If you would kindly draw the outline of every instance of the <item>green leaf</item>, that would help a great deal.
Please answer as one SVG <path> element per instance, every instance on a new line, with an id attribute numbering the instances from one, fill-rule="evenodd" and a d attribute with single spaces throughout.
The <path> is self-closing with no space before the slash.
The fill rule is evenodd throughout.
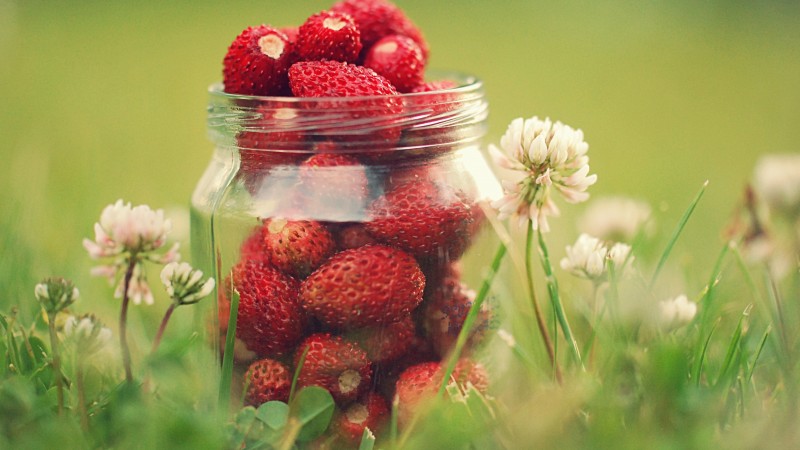
<path id="1" fill-rule="evenodd" d="M 289 410 L 288 404 L 278 401 L 268 401 L 257 408 L 255 417 L 259 420 L 264 423 L 270 428 L 274 430 L 280 430 L 284 428 L 288 420 Z"/>
<path id="2" fill-rule="evenodd" d="M 315 439 L 323 434 L 327 428 L 333 415 L 335 406 L 332 396 L 327 390 L 316 386 L 309 386 L 299 391 L 295 397 L 293 403 L 293 409 L 299 422 L 302 427 L 297 437 L 297 441 L 310 441 Z"/>
<path id="3" fill-rule="evenodd" d="M 373 450 L 374 444 L 376 439 L 374 435 L 371 430 L 367 427 L 365 427 L 360 443 L 358 450 Z"/>
<path id="4" fill-rule="evenodd" d="M 35 336 L 30 336 L 28 340 L 29 344 L 33 351 L 34 358 L 38 364 L 41 364 L 49 361 L 47 346 L 45 344 L 41 339 Z"/>

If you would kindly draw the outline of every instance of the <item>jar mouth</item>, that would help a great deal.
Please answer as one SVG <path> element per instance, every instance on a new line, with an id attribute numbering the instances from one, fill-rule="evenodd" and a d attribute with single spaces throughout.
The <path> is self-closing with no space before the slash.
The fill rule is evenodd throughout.
<path id="1" fill-rule="evenodd" d="M 413 150 L 423 154 L 429 149 L 438 150 L 448 146 L 461 146 L 477 140 L 484 136 L 488 107 L 484 98 L 483 83 L 477 78 L 458 72 L 430 72 L 434 80 L 450 80 L 456 87 L 434 91 L 386 96 L 324 97 L 306 98 L 271 96 L 254 96 L 225 93 L 221 82 L 209 86 L 208 128 L 211 140 L 218 145 L 243 150 L 303 153 L 328 152 L 379 152 Z"/>

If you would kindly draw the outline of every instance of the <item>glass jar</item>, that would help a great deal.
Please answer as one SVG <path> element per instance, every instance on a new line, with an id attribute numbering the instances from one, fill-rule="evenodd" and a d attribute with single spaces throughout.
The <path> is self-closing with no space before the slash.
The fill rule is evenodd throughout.
<path id="1" fill-rule="evenodd" d="M 459 87 L 433 92 L 383 97 L 326 98 L 251 97 L 224 93 L 220 85 L 211 86 L 207 128 L 216 149 L 192 197 L 192 253 L 198 266 L 217 277 L 219 310 L 211 325 L 223 346 L 232 309 L 237 306 L 233 389 L 248 405 L 270 400 L 287 400 L 288 383 L 267 393 L 253 392 L 253 376 L 291 377 L 299 361 L 305 358 L 297 385 L 318 385 L 328 389 L 341 409 L 363 401 L 370 392 L 388 406 L 397 377 L 407 367 L 424 361 L 440 361 L 453 345 L 497 243 L 484 214 L 485 203 L 500 196 L 502 190 L 481 153 L 480 140 L 485 133 L 488 110 L 480 80 L 456 74 L 441 74 Z M 466 352 L 479 345 L 492 313 L 484 309 Z"/>

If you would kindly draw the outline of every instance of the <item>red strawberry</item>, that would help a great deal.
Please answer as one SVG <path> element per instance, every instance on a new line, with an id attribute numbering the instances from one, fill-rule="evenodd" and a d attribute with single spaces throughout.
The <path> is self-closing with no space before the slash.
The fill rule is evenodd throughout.
<path id="1" fill-rule="evenodd" d="M 396 360 L 410 350 L 416 337 L 414 323 L 409 315 L 395 323 L 364 328 L 352 331 L 346 335 L 347 338 L 359 344 L 367 353 L 370 360 L 377 364 L 382 364 Z"/>
<path id="2" fill-rule="evenodd" d="M 297 39 L 299 32 L 299 27 L 293 26 L 283 27 L 279 28 L 279 31 L 283 32 L 287 37 L 290 43 L 293 47 Z"/>
<path id="3" fill-rule="evenodd" d="M 365 428 L 369 428 L 373 433 L 377 430 L 382 427 L 389 415 L 389 409 L 386 401 L 377 393 L 371 392 L 366 395 L 366 397 L 352 404 L 334 418 L 332 425 L 337 434 L 351 445 L 359 444 Z"/>
<path id="4" fill-rule="evenodd" d="M 295 55 L 298 61 L 310 61 L 329 60 L 355 63 L 362 49 L 359 31 L 351 17 L 345 13 L 330 11 L 324 11 L 310 16 L 299 29 L 297 39 L 294 47 Z"/>
<path id="5" fill-rule="evenodd" d="M 357 328 L 392 323 L 400 320 L 421 302 L 425 283 L 424 276 L 414 258 L 399 249 L 380 245 L 370 245 L 343 251 L 336 254 L 306 279 L 301 286 L 301 300 L 303 307 L 325 325 L 335 328 Z"/>
<path id="6" fill-rule="evenodd" d="M 443 358 L 452 348 L 462 328 L 467 315 L 475 299 L 475 292 L 453 277 L 447 277 L 438 284 L 433 286 L 426 295 L 422 316 L 423 324 L 426 334 L 434 349 Z M 487 304 L 483 303 L 479 311 L 468 341 L 468 349 L 475 346 L 482 340 L 489 325 L 491 314 Z"/>
<path id="7" fill-rule="evenodd" d="M 255 27 L 248 27 L 236 38 L 230 46 L 223 62 L 223 81 L 225 88 L 225 92 L 236 94 L 255 95 L 287 95 L 288 87 L 287 72 L 292 61 L 289 40 L 285 34 L 274 28 L 264 25 Z"/>
<path id="8" fill-rule="evenodd" d="M 407 17 L 403 11 L 391 2 L 384 0 L 344 0 L 332 5 L 331 10 L 349 14 L 354 20 L 360 31 L 362 43 L 365 51 L 382 38 L 389 35 L 396 34 L 407 36 L 414 40 L 419 46 L 426 61 L 429 53 L 427 44 L 419 28 Z"/>
<path id="9" fill-rule="evenodd" d="M 415 93 L 432 92 L 454 89 L 459 86 L 453 80 L 435 80 L 423 83 L 414 88 L 411 92 Z"/>
<path id="10" fill-rule="evenodd" d="M 397 246 L 421 258 L 436 257 L 441 259 L 456 260 L 468 246 L 470 227 L 473 221 L 472 211 L 463 192 L 441 187 L 425 179 L 418 182 L 408 182 L 395 187 L 374 202 L 370 208 L 371 221 L 365 224 L 368 231 L 379 240 L 388 244 Z"/>
<path id="11" fill-rule="evenodd" d="M 356 344 L 348 341 L 338 336 L 333 336 L 327 333 L 319 333 L 308 336 L 297 348 L 294 361 L 297 367 L 302 354 L 307 350 L 306 356 L 297 380 L 297 386 L 302 387 L 314 385 L 327 389 L 338 404 L 346 404 L 356 399 L 369 388 L 372 374 L 371 364 L 365 352 Z"/>
<path id="12" fill-rule="evenodd" d="M 293 64 L 289 71 L 290 88 L 295 96 L 309 98 L 328 98 L 318 102 L 308 102 L 306 106 L 315 110 L 333 110 L 342 118 L 331 122 L 329 129 L 321 128 L 316 132 L 322 137 L 332 138 L 342 142 L 373 142 L 377 144 L 394 144 L 399 138 L 401 130 L 395 123 L 398 116 L 403 112 L 403 102 L 394 86 L 386 79 L 367 68 L 337 61 L 306 61 Z M 330 98 L 366 97 L 370 98 L 350 100 L 331 100 Z M 363 134 L 365 129 L 372 130 L 367 134 Z"/>
<path id="13" fill-rule="evenodd" d="M 401 374 L 397 381 L 395 395 L 398 402 L 398 418 L 401 424 L 408 423 L 420 404 L 431 399 L 439 389 L 442 381 L 444 366 L 437 362 L 428 362 L 409 367 Z M 488 388 L 488 376 L 482 364 L 464 358 L 459 361 L 451 376 L 451 382 L 455 382 L 462 389 L 469 383 L 480 392 L 486 392 Z"/>
<path id="14" fill-rule="evenodd" d="M 422 83 L 424 75 L 425 64 L 422 52 L 414 40 L 406 36 L 398 35 L 388 35 L 377 42 L 367 51 L 364 61 L 364 67 L 368 67 L 391 82 L 400 93 L 407 93 Z"/>
<path id="15" fill-rule="evenodd" d="M 337 232 L 335 238 L 338 248 L 341 250 L 356 248 L 371 244 L 376 244 L 377 242 L 367 231 L 362 224 L 353 224 L 342 228 Z"/>
<path id="16" fill-rule="evenodd" d="M 244 400 L 246 405 L 258 406 L 269 401 L 278 401 L 287 402 L 289 395 L 291 384 L 291 375 L 289 369 L 283 364 L 275 360 L 266 358 L 254 362 L 250 365 L 245 376 L 246 383 Z"/>
<path id="17" fill-rule="evenodd" d="M 275 267 L 290 275 L 302 278 L 309 274 L 331 255 L 334 249 L 334 243 L 330 233 L 320 222 L 309 220 L 289 220 L 282 218 L 270 218 L 264 220 L 262 227 L 263 245 L 267 260 Z"/>
<path id="18" fill-rule="evenodd" d="M 309 210 L 316 211 L 317 217 L 324 217 L 328 220 L 346 220 L 352 216 L 359 217 L 365 208 L 369 180 L 366 169 L 358 160 L 349 155 L 336 153 L 318 153 L 305 160 L 300 166 L 299 173 L 300 185 L 304 198 L 303 202 Z"/>
<path id="19" fill-rule="evenodd" d="M 233 268 L 233 283 L 240 297 L 236 333 L 248 347 L 261 356 L 281 356 L 290 351 L 303 336 L 308 322 L 307 316 L 298 302 L 298 282 L 264 262 L 255 260 L 242 262 Z"/>

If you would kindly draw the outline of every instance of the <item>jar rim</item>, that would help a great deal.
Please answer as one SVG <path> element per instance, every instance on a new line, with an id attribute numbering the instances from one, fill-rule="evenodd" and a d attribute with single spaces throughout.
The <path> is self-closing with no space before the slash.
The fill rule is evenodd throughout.
<path id="1" fill-rule="evenodd" d="M 340 97 L 304 97 L 282 96 L 263 96 L 229 93 L 224 91 L 224 86 L 222 82 L 215 82 L 208 87 L 208 95 L 222 99 L 236 101 L 245 100 L 267 102 L 274 105 L 283 104 L 288 107 L 292 105 L 301 105 L 305 103 L 330 101 L 339 103 L 352 101 L 357 102 L 385 98 L 411 99 L 423 97 L 428 95 L 455 94 L 461 95 L 481 92 L 483 88 L 483 81 L 475 76 L 455 71 L 429 70 L 429 81 L 442 80 L 451 80 L 457 83 L 456 87 L 434 91 L 411 93 L 401 93 L 391 96 L 362 96 Z"/>

